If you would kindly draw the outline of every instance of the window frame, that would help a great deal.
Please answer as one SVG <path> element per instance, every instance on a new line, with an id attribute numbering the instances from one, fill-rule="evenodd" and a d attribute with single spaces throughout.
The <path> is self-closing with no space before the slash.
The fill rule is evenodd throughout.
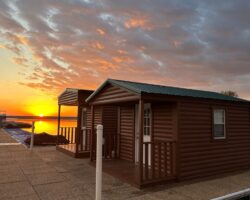
<path id="1" fill-rule="evenodd" d="M 146 103 L 144 106 L 144 110 L 143 121 L 143 136 L 147 136 L 151 137 L 152 133 L 152 108 L 150 103 Z M 149 112 L 149 114 L 147 118 L 145 116 L 145 112 L 148 108 Z M 145 119 L 148 119 L 149 120 L 149 124 L 146 125 L 145 123 Z M 149 133 L 150 134 L 146 134 L 145 132 L 145 129 L 148 129 Z"/>
<path id="2" fill-rule="evenodd" d="M 83 107 L 81 111 L 81 128 L 82 130 L 86 129 L 87 125 L 87 108 L 85 107 Z M 84 117 L 83 116 L 85 112 L 85 121 L 86 119 L 85 124 L 86 122 L 85 126 L 83 126 L 84 124 Z"/>
<path id="3" fill-rule="evenodd" d="M 227 139 L 227 109 L 224 107 L 213 107 L 212 110 L 212 139 L 215 140 L 219 141 L 221 140 L 223 141 Z M 215 136 L 215 131 L 214 124 L 215 126 L 214 115 L 215 111 L 219 111 L 217 110 L 223 110 L 224 112 L 224 136 L 220 137 Z"/>

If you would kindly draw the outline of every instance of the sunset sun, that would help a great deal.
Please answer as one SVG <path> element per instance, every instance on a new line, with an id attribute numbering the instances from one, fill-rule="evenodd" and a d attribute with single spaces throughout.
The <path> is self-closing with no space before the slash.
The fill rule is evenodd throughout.
<path id="1" fill-rule="evenodd" d="M 44 114 L 39 114 L 39 117 L 42 117 L 40 118 L 44 117 Z"/>

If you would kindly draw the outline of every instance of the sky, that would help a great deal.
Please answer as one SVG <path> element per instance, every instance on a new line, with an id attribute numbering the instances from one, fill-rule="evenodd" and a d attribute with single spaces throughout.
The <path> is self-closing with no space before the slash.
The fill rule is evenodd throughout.
<path id="1" fill-rule="evenodd" d="M 241 98 L 250 99 L 250 1 L 244 0 L 203 0 L 114 0 L 70 0 L 0 0 L 0 110 L 4 110 L 11 115 L 57 115 L 57 96 L 67 87 L 87 89 L 95 89 L 108 78 L 127 80 L 215 91 L 230 90 L 236 91 Z M 71 115 L 73 111 L 65 108 L 65 115 Z"/>

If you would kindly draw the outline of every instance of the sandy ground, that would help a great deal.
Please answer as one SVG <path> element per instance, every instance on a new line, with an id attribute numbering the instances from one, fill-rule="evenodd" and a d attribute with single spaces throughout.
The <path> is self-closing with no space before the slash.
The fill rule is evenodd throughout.
<path id="1" fill-rule="evenodd" d="M 17 142 L 2 130 L 0 130 L 0 200 L 4 199 L 27 200 L 61 200 L 65 199 L 70 200 L 90 200 L 94 199 L 95 189 L 95 169 L 88 164 L 88 159 L 75 159 L 56 151 L 54 147 L 45 147 L 35 148 L 32 152 L 22 145 L 6 145 L 6 143 L 15 143 Z M 250 187 L 250 170 L 246 172 L 206 181 L 191 183 L 183 183 L 173 186 L 164 185 L 142 190 L 140 190 L 118 180 L 107 174 L 103 174 L 103 200 L 123 199 L 140 200 L 158 200 L 162 199 L 167 200 L 197 200 L 210 199 Z"/>

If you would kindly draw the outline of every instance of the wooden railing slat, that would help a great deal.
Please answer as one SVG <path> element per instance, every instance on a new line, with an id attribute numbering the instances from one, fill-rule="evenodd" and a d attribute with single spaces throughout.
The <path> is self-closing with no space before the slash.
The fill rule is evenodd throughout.
<path id="1" fill-rule="evenodd" d="M 111 159 L 113 158 L 112 154 L 113 146 L 113 141 L 114 135 L 109 135 L 109 140 L 108 153 L 108 158 Z"/>
<path id="2" fill-rule="evenodd" d="M 167 156 L 168 158 L 167 153 L 168 148 L 167 147 L 169 143 L 163 143 L 164 145 L 164 166 L 165 164 L 164 169 L 164 176 L 167 176 L 168 174 L 167 165 L 168 161 L 167 163 Z"/>
<path id="3" fill-rule="evenodd" d="M 82 130 L 80 136 L 80 150 L 83 151 L 83 136 L 84 138 L 83 134 L 85 134 L 85 130 Z"/>
<path id="4" fill-rule="evenodd" d="M 155 144 L 151 144 L 152 151 L 151 158 L 152 172 L 152 179 L 156 178 L 155 177 Z"/>
<path id="5" fill-rule="evenodd" d="M 170 170 L 172 175 L 174 175 L 174 164 L 175 166 L 174 161 L 174 148 L 173 150 L 174 146 L 174 143 L 172 143 L 172 145 L 171 143 L 169 147 L 170 149 L 170 156 L 171 154 L 170 159 Z"/>
<path id="6" fill-rule="evenodd" d="M 117 135 L 115 135 L 114 142 L 115 158 L 117 158 L 117 155 L 118 151 L 117 153 L 118 149 L 117 146 L 118 148 L 117 140 L 118 142 L 118 138 Z"/>
<path id="7" fill-rule="evenodd" d="M 158 173 L 160 179 L 161 177 L 161 173 L 162 175 L 161 170 L 161 160 L 162 162 L 161 155 L 161 143 L 158 143 Z"/>
<path id="8" fill-rule="evenodd" d="M 175 165 L 174 160 L 174 150 L 176 143 L 175 141 L 161 141 L 157 141 L 147 142 L 143 142 L 144 150 L 145 152 L 143 157 L 145 162 L 144 161 L 143 173 L 144 177 L 143 178 L 143 182 L 146 183 L 154 182 L 158 180 L 162 180 L 170 178 L 174 178 L 175 174 L 174 167 Z M 148 155 L 151 155 L 151 167 L 149 163 L 149 159 Z M 151 148 L 148 147 L 151 146 Z"/>
<path id="9" fill-rule="evenodd" d="M 150 144 L 145 144 L 145 179 L 148 180 L 148 169 L 149 165 L 148 160 L 149 159 L 148 156 L 148 145 Z"/>
<path id="10" fill-rule="evenodd" d="M 73 141 L 73 132 L 74 128 L 72 126 L 71 128 L 71 142 L 70 142 L 72 145 Z"/>
<path id="11" fill-rule="evenodd" d="M 87 149 L 87 148 L 88 134 L 86 128 L 84 131 L 85 133 L 84 132 L 85 136 L 85 140 L 84 151 L 88 150 Z"/>
<path id="12" fill-rule="evenodd" d="M 68 127 L 67 130 L 67 138 L 70 144 L 69 132 L 70 130 Z"/>
<path id="13" fill-rule="evenodd" d="M 59 136 L 65 137 L 65 138 L 69 143 L 70 144 L 75 144 L 76 142 L 76 127 L 60 127 L 59 132 Z M 88 151 L 90 147 L 89 138 L 90 140 L 90 129 L 86 129 L 84 135 L 85 133 L 85 138 L 86 142 L 84 147 L 83 142 L 83 134 L 80 134 L 79 138 L 80 140 L 80 146 L 81 150 L 85 150 Z M 61 142 L 59 141 L 60 143 L 57 144 L 61 144 Z"/>

